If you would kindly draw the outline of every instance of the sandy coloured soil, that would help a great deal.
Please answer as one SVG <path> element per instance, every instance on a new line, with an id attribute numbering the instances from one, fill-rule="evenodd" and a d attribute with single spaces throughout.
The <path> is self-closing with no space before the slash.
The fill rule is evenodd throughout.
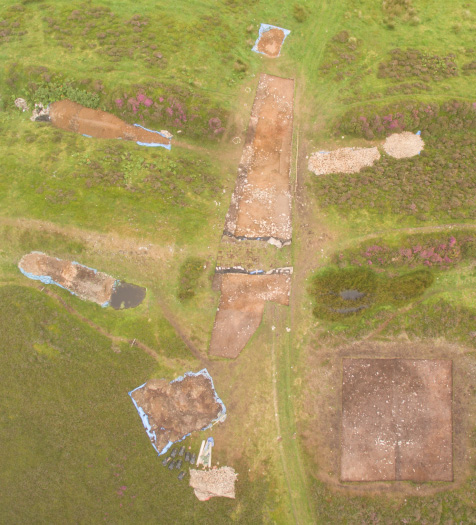
<path id="1" fill-rule="evenodd" d="M 453 481 L 452 454 L 452 360 L 366 359 L 343 359 L 341 481 L 355 481 L 408 480 L 417 482 L 428 481 Z"/>
<path id="2" fill-rule="evenodd" d="M 388 137 L 383 144 L 383 148 L 387 154 L 397 159 L 413 157 L 419 154 L 424 148 L 424 141 L 420 136 L 410 132 L 394 133 Z"/>
<path id="3" fill-rule="evenodd" d="M 201 501 L 206 501 L 213 497 L 222 497 L 235 498 L 235 483 L 237 475 L 232 467 L 222 467 L 221 468 L 202 471 L 203 470 L 190 469 L 190 480 L 189 484 L 194 490 L 196 497 Z"/>
<path id="4" fill-rule="evenodd" d="M 289 299 L 291 287 L 291 277 L 285 274 L 263 275 L 233 274 L 223 274 L 221 285 L 221 297 L 214 324 L 210 346 L 210 355 L 231 358 L 236 358 L 240 353 L 259 326 L 261 322 L 266 301 L 270 301 L 289 306 Z"/>
<path id="5" fill-rule="evenodd" d="M 151 379 L 142 387 L 133 391 L 131 395 L 137 404 L 146 413 L 152 431 L 156 435 L 150 439 L 160 454 L 169 442 L 175 442 L 192 432 L 202 430 L 221 414 L 222 406 L 216 401 L 214 391 L 210 379 L 203 375 L 185 376 L 183 380 L 170 382 L 164 379 Z"/>
<path id="6" fill-rule="evenodd" d="M 282 240 L 290 240 L 292 235 L 291 218 L 292 197 L 289 179 L 293 125 L 293 104 L 294 80 L 262 74 L 258 86 L 249 124 L 247 136 L 238 172 L 237 182 L 225 223 L 225 234 L 238 237 L 255 238 L 267 238 L 271 237 Z"/>
<path id="7" fill-rule="evenodd" d="M 380 158 L 380 153 L 376 147 L 368 148 L 355 148 L 347 147 L 327 152 L 316 152 L 311 155 L 308 164 L 308 169 L 316 175 L 321 175 L 337 173 L 359 173 L 364 167 L 371 166 Z"/>
<path id="8" fill-rule="evenodd" d="M 107 274 L 94 270 L 74 262 L 67 261 L 55 258 L 39 252 L 33 252 L 22 257 L 19 263 L 19 268 L 26 272 L 35 276 L 45 276 L 50 278 L 56 283 L 81 298 L 102 305 L 110 300 L 115 279 Z"/>
<path id="9" fill-rule="evenodd" d="M 171 141 L 158 134 L 126 123 L 117 117 L 109 113 L 84 107 L 77 103 L 66 100 L 62 100 L 52 103 L 49 107 L 49 113 L 50 119 L 53 125 L 58 128 L 86 135 L 97 138 L 116 139 L 121 139 L 150 144 L 155 143 L 168 145 Z"/>
<path id="10" fill-rule="evenodd" d="M 280 29 L 276 28 L 272 28 L 267 31 L 263 32 L 257 46 L 258 51 L 264 54 L 269 57 L 274 58 L 279 56 L 280 52 L 285 36 L 284 32 Z"/>

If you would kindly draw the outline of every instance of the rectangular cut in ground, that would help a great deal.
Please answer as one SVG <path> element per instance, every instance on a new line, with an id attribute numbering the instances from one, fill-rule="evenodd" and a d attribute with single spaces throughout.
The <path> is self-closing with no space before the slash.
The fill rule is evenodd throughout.
<path id="1" fill-rule="evenodd" d="M 409 480 L 417 482 L 430 481 L 453 481 L 452 452 L 452 360 L 366 359 L 343 359 L 341 481 L 382 481 Z"/>
<path id="2" fill-rule="evenodd" d="M 285 274 L 263 275 L 235 274 L 223 274 L 221 288 L 221 298 L 214 324 L 210 346 L 210 354 L 215 356 L 231 358 L 236 358 L 260 325 L 262 318 L 266 301 L 270 301 L 285 305 L 289 304 L 291 277 Z"/>
<path id="3" fill-rule="evenodd" d="M 58 259 L 39 252 L 33 252 L 22 257 L 19 263 L 19 268 L 31 278 L 36 278 L 45 282 L 52 282 L 68 290 L 82 299 L 94 302 L 100 305 L 107 303 L 110 299 L 113 291 L 114 284 L 116 280 L 112 277 L 106 274 L 87 267 L 75 262 Z"/>
<path id="4" fill-rule="evenodd" d="M 236 237 L 259 238 L 274 238 L 282 240 L 290 240 L 292 236 L 291 217 L 290 165 L 292 145 L 294 80 L 261 74 L 251 115 L 245 144 L 238 172 L 237 182 L 225 223 L 225 233 Z"/>

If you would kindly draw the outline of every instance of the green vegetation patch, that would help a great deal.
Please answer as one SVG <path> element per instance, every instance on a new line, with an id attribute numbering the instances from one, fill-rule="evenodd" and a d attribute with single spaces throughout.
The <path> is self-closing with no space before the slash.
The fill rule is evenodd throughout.
<path id="1" fill-rule="evenodd" d="M 195 296 L 196 291 L 198 284 L 198 282 L 204 271 L 206 261 L 197 257 L 188 257 L 182 264 L 180 268 L 179 275 L 178 297 L 182 302 Z"/>
<path id="2" fill-rule="evenodd" d="M 456 55 L 452 54 L 442 57 L 437 55 L 433 55 L 417 49 L 411 49 L 403 50 L 398 48 L 391 51 L 389 61 L 379 63 L 377 77 L 382 78 L 388 77 L 399 81 L 405 79 L 416 77 L 428 82 L 432 80 L 437 81 L 458 75 L 458 69 L 454 60 Z"/>
<path id="3" fill-rule="evenodd" d="M 406 268 L 431 267 L 435 269 L 448 269 L 463 261 L 473 261 L 476 256 L 476 235 L 470 230 L 452 230 L 450 234 L 446 232 L 438 232 L 423 234 L 416 234 L 399 236 L 391 240 L 384 238 L 376 238 L 365 242 L 356 247 L 345 250 L 334 255 L 334 262 L 342 268 L 349 266 L 370 266 L 374 268 Z"/>
<path id="4" fill-rule="evenodd" d="M 433 283 L 433 275 L 428 270 L 419 270 L 391 277 L 380 275 L 369 268 L 353 268 L 337 269 L 331 268 L 318 273 L 312 279 L 310 293 L 314 300 L 314 307 L 313 312 L 315 317 L 333 320 L 359 314 L 368 309 L 388 305 L 402 305 L 422 295 L 427 288 Z"/>
<path id="5" fill-rule="evenodd" d="M 228 524 L 232 522 L 262 523 L 276 502 L 265 477 L 250 481 L 245 461 L 233 465 L 240 474 L 237 486 L 237 499 L 214 498 L 205 505 L 197 500 L 187 480 L 179 483 L 176 472 L 163 468 L 151 445 L 127 392 L 154 376 L 172 378 L 166 368 L 157 370 L 155 362 L 138 348 L 121 345 L 120 352 L 113 352 L 110 341 L 57 306 L 53 300 L 35 290 L 14 286 L 0 287 L 0 321 L 2 328 L 0 347 L 0 436 L 3 452 L 0 457 L 1 484 L 9 489 L 0 492 L 0 505 L 3 521 L 10 523 L 106 522 L 117 523 L 150 522 L 151 518 L 161 523 L 207 523 Z M 192 443 L 198 452 L 199 439 Z"/>

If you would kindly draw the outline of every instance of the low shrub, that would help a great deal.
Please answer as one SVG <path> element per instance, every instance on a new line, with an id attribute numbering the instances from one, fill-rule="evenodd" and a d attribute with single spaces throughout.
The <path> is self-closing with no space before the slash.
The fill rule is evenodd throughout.
<path id="1" fill-rule="evenodd" d="M 180 267 L 179 276 L 178 299 L 183 302 L 190 299 L 195 296 L 197 286 L 200 278 L 203 273 L 205 261 L 203 259 L 195 257 L 188 257 Z"/>
<path id="2" fill-rule="evenodd" d="M 379 63 L 377 77 L 380 78 L 392 78 L 399 80 L 415 77 L 420 77 L 425 81 L 438 81 L 444 78 L 453 77 L 458 75 L 458 69 L 454 60 L 456 55 L 450 54 L 444 57 L 429 54 L 423 51 L 412 49 L 403 50 L 397 48 L 390 52 L 391 57 L 388 61 Z"/>
<path id="3" fill-rule="evenodd" d="M 314 300 L 313 313 L 315 317 L 333 320 L 350 316 L 360 315 L 364 311 L 376 306 L 395 305 L 404 304 L 422 295 L 427 288 L 432 285 L 434 278 L 429 270 L 419 270 L 396 276 L 389 276 L 377 273 L 369 268 L 355 267 L 343 268 L 345 269 L 331 268 L 318 273 L 313 277 L 309 291 Z"/>

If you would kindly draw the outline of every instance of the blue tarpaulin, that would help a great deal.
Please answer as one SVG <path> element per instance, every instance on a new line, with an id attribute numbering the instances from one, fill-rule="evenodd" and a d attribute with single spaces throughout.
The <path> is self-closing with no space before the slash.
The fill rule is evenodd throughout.
<path id="1" fill-rule="evenodd" d="M 171 142 L 168 143 L 170 144 L 154 143 L 145 143 L 137 141 L 136 143 L 139 145 L 143 146 L 154 147 L 163 147 L 169 150 L 171 150 Z M 134 124 L 134 126 L 138 127 L 150 132 L 155 133 L 167 139 L 168 138 L 164 135 L 157 131 L 148 129 L 138 124 Z"/>

